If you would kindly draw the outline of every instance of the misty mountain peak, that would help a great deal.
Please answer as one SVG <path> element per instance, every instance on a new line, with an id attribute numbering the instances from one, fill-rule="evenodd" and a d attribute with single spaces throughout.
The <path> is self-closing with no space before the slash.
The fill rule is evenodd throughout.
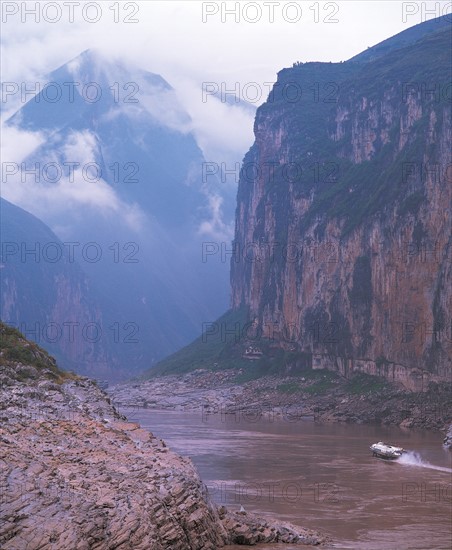
<path id="1" fill-rule="evenodd" d="M 143 70 L 123 59 L 109 56 L 100 49 L 88 49 L 47 75 L 45 84 L 37 95 L 33 97 L 16 113 L 6 122 L 28 130 L 60 130 L 65 127 L 76 129 L 89 127 L 102 116 L 111 117 L 120 113 L 138 123 L 155 124 L 185 133 L 191 129 L 191 120 L 180 104 L 175 91 L 160 75 Z"/>
<path id="2" fill-rule="evenodd" d="M 61 67 L 59 68 L 72 73 L 74 80 L 80 80 L 84 82 L 89 82 L 114 78 L 123 80 L 128 79 L 139 79 L 154 87 L 166 90 L 172 90 L 172 88 L 160 75 L 147 71 L 142 70 L 129 61 L 122 58 L 109 55 L 100 48 L 91 48 L 84 51 Z M 59 69 L 49 75 L 51 78 Z"/>

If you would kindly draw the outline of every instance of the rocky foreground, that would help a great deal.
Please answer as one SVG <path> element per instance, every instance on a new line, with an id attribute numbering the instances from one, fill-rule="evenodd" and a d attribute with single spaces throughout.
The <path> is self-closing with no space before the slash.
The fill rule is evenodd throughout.
<path id="1" fill-rule="evenodd" d="M 187 374 L 164 376 L 142 381 L 110 386 L 107 390 L 118 410 L 127 410 L 132 417 L 134 409 L 146 408 L 182 410 L 197 410 L 202 414 L 241 415 L 254 420 L 259 417 L 279 417 L 293 422 L 306 417 L 322 422 L 337 422 L 368 423 L 437 430 L 439 443 L 443 440 L 447 447 L 452 448 L 452 384 L 431 384 L 425 392 L 412 392 L 375 377 L 360 375 L 351 380 L 346 380 L 328 371 L 314 371 L 303 376 L 264 377 L 246 382 L 236 382 L 247 373 L 231 369 L 226 371 L 212 371 L 200 369 Z"/>
<path id="2" fill-rule="evenodd" d="M 318 533 L 284 523 L 271 522 L 247 513 L 232 512 L 213 504 L 191 461 L 172 452 L 164 442 L 120 415 L 103 392 L 91 381 L 85 378 L 61 376 L 56 370 L 54 363 L 37 348 L 25 343 L 38 359 L 34 366 L 8 360 L 3 350 L 0 354 L 0 545 L 3 550 L 82 550 L 95 549 L 166 550 L 215 549 L 230 544 L 254 545 L 259 542 L 283 542 L 295 544 L 318 545 L 327 540 Z"/>

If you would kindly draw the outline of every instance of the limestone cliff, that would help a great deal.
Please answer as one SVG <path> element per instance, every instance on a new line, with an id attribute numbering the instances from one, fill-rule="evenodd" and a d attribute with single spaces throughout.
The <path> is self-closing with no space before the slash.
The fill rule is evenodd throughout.
<path id="1" fill-rule="evenodd" d="M 245 157 L 239 184 L 234 253 L 231 263 L 232 308 L 247 307 L 255 329 L 248 340 L 267 342 L 295 353 L 298 359 L 318 368 L 336 369 L 346 375 L 355 370 L 382 375 L 413 389 L 422 389 L 431 380 L 450 380 L 452 371 L 452 284 L 452 264 L 451 209 L 452 201 L 451 124 L 451 26 L 443 17 L 416 42 L 405 48 L 399 34 L 377 55 L 359 56 L 345 63 L 300 63 L 281 71 L 266 103 L 258 109 L 255 121 L 255 143 Z"/>

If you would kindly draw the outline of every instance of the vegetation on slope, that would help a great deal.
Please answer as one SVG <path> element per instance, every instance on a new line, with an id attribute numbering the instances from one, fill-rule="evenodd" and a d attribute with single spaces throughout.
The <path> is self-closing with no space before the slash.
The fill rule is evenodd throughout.
<path id="1" fill-rule="evenodd" d="M 0 368 L 6 366 L 11 369 L 17 380 L 24 380 L 36 378 L 38 376 L 44 376 L 58 383 L 62 383 L 67 380 L 77 378 L 74 374 L 59 369 L 54 358 L 50 356 L 47 352 L 35 343 L 27 340 L 20 331 L 15 328 L 11 327 L 0 321 Z M 23 367 L 35 367 L 29 369 Z"/>

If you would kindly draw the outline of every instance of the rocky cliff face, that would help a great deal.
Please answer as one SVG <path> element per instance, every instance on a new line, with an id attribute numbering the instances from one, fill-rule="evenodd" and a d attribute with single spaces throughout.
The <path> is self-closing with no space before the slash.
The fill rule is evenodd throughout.
<path id="1" fill-rule="evenodd" d="M 162 440 L 119 415 L 106 395 L 89 379 L 70 375 L 58 369 L 54 360 L 34 343 L 28 342 L 15 330 L 0 324 L 0 547 L 5 550 L 115 549 L 154 550 L 213 550 L 234 542 L 253 545 L 257 542 L 287 542 L 305 544 L 319 544 L 326 539 L 317 533 L 282 523 L 277 524 L 250 514 L 240 515 L 215 506 L 191 461 L 172 452 Z"/>
<path id="2" fill-rule="evenodd" d="M 410 48 L 400 48 L 398 37 L 374 58 L 369 55 L 340 64 L 306 63 L 282 71 L 266 103 L 258 110 L 255 122 L 255 142 L 245 158 L 239 185 L 234 256 L 231 263 L 232 305 L 235 309 L 246 305 L 255 328 L 252 339 L 260 338 L 297 353 L 314 367 L 336 369 L 346 375 L 355 370 L 386 376 L 412 389 L 422 389 L 431 380 L 447 380 L 452 376 L 451 346 L 452 266 L 451 210 L 452 191 L 450 79 L 450 27 L 444 18 Z"/>

